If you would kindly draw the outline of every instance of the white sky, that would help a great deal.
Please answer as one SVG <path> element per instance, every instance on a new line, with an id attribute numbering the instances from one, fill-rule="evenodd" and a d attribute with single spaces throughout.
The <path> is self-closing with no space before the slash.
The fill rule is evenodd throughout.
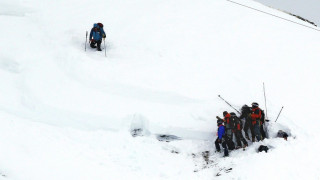
<path id="1" fill-rule="evenodd" d="M 298 15 L 309 20 L 313 22 L 319 26 L 320 24 L 320 0 L 255 0 L 262 3 L 268 6 L 271 6 L 277 9 L 279 9 Z"/>

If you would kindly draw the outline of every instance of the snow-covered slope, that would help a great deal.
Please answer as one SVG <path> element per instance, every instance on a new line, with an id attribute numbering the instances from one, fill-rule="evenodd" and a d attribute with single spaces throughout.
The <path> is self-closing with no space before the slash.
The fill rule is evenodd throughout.
<path id="1" fill-rule="evenodd" d="M 317 131 L 320 124 L 317 114 L 320 105 L 319 64 L 320 36 L 318 32 L 240 7 L 222 0 L 174 0 L 128 0 L 66 1 L 5 0 L 0 3 L 0 38 L 2 42 L 0 57 L 0 172 L 3 179 L 140 179 L 214 179 L 219 172 L 222 178 L 252 179 L 256 178 L 315 179 L 319 178 L 319 157 L 317 153 L 319 142 Z M 221 154 L 213 154 L 216 129 L 215 115 L 221 115 L 224 110 L 233 111 L 217 95 L 223 96 L 237 108 L 255 101 L 263 105 L 262 81 L 266 84 L 269 119 L 274 121 L 282 105 L 286 107 L 278 121 L 270 125 L 271 136 L 280 128 L 290 130 L 295 139 L 291 137 L 288 142 L 273 138 L 251 145 L 246 152 L 232 152 L 230 158 L 221 159 Z M 96 22 L 104 23 L 107 39 L 107 58 L 103 53 L 88 49 L 85 53 L 85 32 Z M 293 17 L 248 0 L 241 0 L 241 2 L 295 21 Z M 174 134 L 184 139 L 167 143 L 158 141 L 154 136 L 159 133 Z M 129 129 L 139 124 L 146 128 L 145 136 L 133 138 Z M 203 161 L 201 155 L 202 151 L 210 151 L 211 162 L 208 168 L 202 169 Z M 266 144 L 273 147 L 268 154 L 257 154 L 255 150 L 261 144 Z M 231 168 L 230 172 L 224 170 Z"/>

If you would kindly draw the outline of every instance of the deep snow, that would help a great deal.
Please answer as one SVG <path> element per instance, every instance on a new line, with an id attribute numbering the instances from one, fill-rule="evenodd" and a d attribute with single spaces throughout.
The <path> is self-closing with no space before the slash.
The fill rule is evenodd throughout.
<path id="1" fill-rule="evenodd" d="M 317 150 L 319 143 L 317 131 L 320 124 L 317 115 L 320 97 L 319 49 L 320 34 L 315 31 L 237 6 L 223 0 L 174 0 L 127 0 L 67 1 L 5 0 L 0 3 L 0 38 L 2 42 L 0 57 L 0 174 L 2 179 L 79 179 L 215 179 L 218 172 L 223 179 L 283 178 L 288 179 L 319 179 L 319 158 Z M 283 104 L 284 110 L 277 123 L 272 123 L 269 130 L 272 138 L 279 129 L 287 129 L 292 135 L 286 143 L 281 139 L 273 138 L 251 145 L 245 152 L 239 151 L 232 152 L 230 158 L 221 158 L 222 154 L 213 154 L 216 129 L 215 115 L 221 115 L 224 110 L 233 111 L 216 96 L 220 94 L 237 108 L 256 100 L 264 107 L 262 81 L 266 84 L 269 119 L 274 121 Z M 85 33 L 97 21 L 104 23 L 107 36 L 107 58 L 103 52 L 84 51 Z M 248 0 L 241 0 L 240 2 L 304 24 L 293 17 Z M 160 132 L 180 136 L 183 140 L 168 142 L 160 142 L 154 136 Z M 129 131 L 139 123 L 146 128 L 145 136 L 133 138 Z M 200 154 L 204 151 L 209 151 L 212 162 L 208 168 L 202 169 L 204 161 Z M 256 148 L 262 143 L 273 147 L 269 153 L 256 153 Z M 231 172 L 227 173 L 223 170 L 230 168 Z"/>

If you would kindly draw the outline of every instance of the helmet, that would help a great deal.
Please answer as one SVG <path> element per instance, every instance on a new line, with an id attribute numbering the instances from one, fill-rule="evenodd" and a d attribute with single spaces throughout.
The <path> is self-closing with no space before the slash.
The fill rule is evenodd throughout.
<path id="1" fill-rule="evenodd" d="M 252 107 L 259 107 L 259 104 L 257 102 L 253 102 L 252 105 Z"/>
<path id="2" fill-rule="evenodd" d="M 231 112 L 230 114 L 231 116 L 235 116 L 237 115 L 233 112 Z"/>
<path id="3" fill-rule="evenodd" d="M 241 111 L 245 111 L 249 109 L 249 106 L 245 104 L 245 105 L 242 106 Z"/>
<path id="4" fill-rule="evenodd" d="M 103 24 L 101 23 L 97 23 L 99 27 L 100 26 L 102 28 L 103 28 Z"/>
<path id="5" fill-rule="evenodd" d="M 225 116 L 229 113 L 226 111 L 225 111 L 223 112 L 223 116 Z"/>

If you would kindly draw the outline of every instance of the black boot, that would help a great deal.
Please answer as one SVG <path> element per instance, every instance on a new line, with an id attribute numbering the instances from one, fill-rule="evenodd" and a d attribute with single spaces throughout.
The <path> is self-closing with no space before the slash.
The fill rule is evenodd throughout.
<path id="1" fill-rule="evenodd" d="M 224 149 L 224 156 L 222 157 L 226 157 L 229 156 L 228 147 L 227 142 L 223 142 L 222 145 L 222 146 Z"/>
<path id="2" fill-rule="evenodd" d="M 92 40 L 90 44 L 91 49 L 92 48 L 96 48 L 95 44 L 96 43 Z"/>
<path id="3" fill-rule="evenodd" d="M 226 147 L 224 150 L 224 156 L 222 157 L 228 157 L 229 155 L 228 149 Z"/>
<path id="4" fill-rule="evenodd" d="M 220 152 L 220 143 L 218 137 L 215 142 L 216 152 Z"/>

